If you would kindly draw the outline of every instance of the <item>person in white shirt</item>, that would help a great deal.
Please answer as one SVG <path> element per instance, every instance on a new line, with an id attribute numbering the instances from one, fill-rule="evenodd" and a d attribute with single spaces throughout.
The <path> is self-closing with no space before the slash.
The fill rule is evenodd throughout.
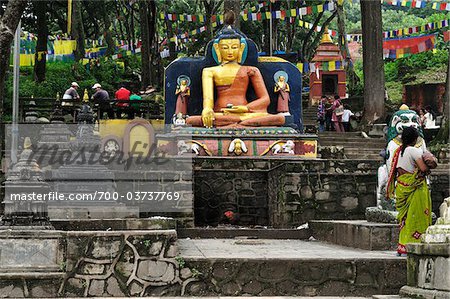
<path id="1" fill-rule="evenodd" d="M 425 107 L 424 121 L 423 125 L 425 129 L 436 128 L 435 119 L 436 118 L 434 113 L 431 108 L 431 106 L 426 106 L 428 107 Z"/>
<path id="2" fill-rule="evenodd" d="M 344 129 L 345 132 L 349 132 L 350 130 L 350 117 L 354 115 L 354 113 L 350 110 L 348 105 L 346 104 L 344 104 L 344 113 L 342 116 L 342 122 Z"/>

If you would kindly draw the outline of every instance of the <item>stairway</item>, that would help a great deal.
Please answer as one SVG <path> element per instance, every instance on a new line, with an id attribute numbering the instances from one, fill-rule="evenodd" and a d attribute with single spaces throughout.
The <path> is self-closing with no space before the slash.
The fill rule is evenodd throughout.
<path id="1" fill-rule="evenodd" d="M 319 148 L 322 150 L 327 147 L 343 147 L 343 159 L 363 159 L 378 160 L 380 159 L 379 152 L 386 147 L 385 139 L 381 137 L 375 138 L 364 138 L 360 132 L 351 132 L 339 133 L 332 131 L 318 133 L 319 139 Z"/>
<path id="2" fill-rule="evenodd" d="M 312 106 L 304 108 L 302 113 L 303 115 L 303 124 L 304 132 L 307 133 L 316 133 L 317 131 L 317 112 L 318 106 Z"/>

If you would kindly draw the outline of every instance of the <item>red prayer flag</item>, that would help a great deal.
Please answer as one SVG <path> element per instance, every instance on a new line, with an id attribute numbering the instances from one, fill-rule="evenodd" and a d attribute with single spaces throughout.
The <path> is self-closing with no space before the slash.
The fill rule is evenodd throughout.
<path id="1" fill-rule="evenodd" d="M 450 42 L 450 30 L 445 32 L 444 33 L 444 41 L 448 42 L 449 40 Z"/>

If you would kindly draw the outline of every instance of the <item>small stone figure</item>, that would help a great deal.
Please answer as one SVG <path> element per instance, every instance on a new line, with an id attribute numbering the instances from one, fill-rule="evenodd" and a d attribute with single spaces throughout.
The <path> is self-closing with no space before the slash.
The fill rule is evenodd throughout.
<path id="1" fill-rule="evenodd" d="M 173 124 L 176 126 L 184 126 L 186 123 L 186 121 L 182 113 L 177 113 L 179 114 L 174 114 L 174 115 L 172 119 Z"/>
<path id="2" fill-rule="evenodd" d="M 285 142 L 287 143 L 279 143 L 273 146 L 272 150 L 274 155 L 281 153 L 294 154 L 295 154 L 294 148 L 295 150 L 295 144 L 293 140 L 289 140 Z"/>
<path id="3" fill-rule="evenodd" d="M 274 89 L 274 93 L 278 93 L 277 110 L 278 113 L 285 113 L 289 114 L 290 89 L 288 82 L 287 84 L 286 76 L 282 74 L 278 75 L 278 81 L 277 79 Z"/>
<path id="4" fill-rule="evenodd" d="M 230 144 L 228 151 L 229 153 L 233 153 L 238 156 L 239 156 L 243 153 L 247 153 L 248 150 L 244 142 L 240 139 L 234 139 Z"/>
<path id="5" fill-rule="evenodd" d="M 183 115 L 187 115 L 188 107 L 188 102 L 190 95 L 190 89 L 187 77 L 183 77 L 177 81 L 180 81 L 178 86 L 177 87 L 175 94 L 178 95 L 176 104 L 175 115 L 182 113 Z"/>

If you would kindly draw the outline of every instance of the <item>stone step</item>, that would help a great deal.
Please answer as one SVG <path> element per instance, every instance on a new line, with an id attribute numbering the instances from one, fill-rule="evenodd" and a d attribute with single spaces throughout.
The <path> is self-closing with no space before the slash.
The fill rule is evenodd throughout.
<path id="1" fill-rule="evenodd" d="M 352 132 L 348 132 L 338 133 L 334 131 L 324 131 L 319 133 L 319 137 L 325 136 L 323 137 L 330 136 L 336 136 L 336 134 L 338 134 L 344 137 L 349 136 L 350 138 L 350 136 L 363 138 L 362 135 L 363 134 L 359 131 Z"/>
<path id="2" fill-rule="evenodd" d="M 386 144 L 385 140 L 382 138 L 365 138 L 357 136 L 353 136 L 351 135 L 347 136 L 343 135 L 341 136 L 336 133 L 333 135 L 325 136 L 321 136 L 320 133 L 319 134 L 319 141 L 323 140 L 328 141 L 332 141 L 330 140 L 337 141 L 356 141 L 365 142 L 367 141 L 378 142 L 381 144 Z"/>
<path id="3" fill-rule="evenodd" d="M 365 220 L 315 220 L 309 222 L 309 226 L 312 231 L 312 235 L 318 240 L 344 246 L 369 250 L 395 250 L 397 246 L 399 229 L 397 224 L 392 224 L 369 222 Z"/>
<path id="4" fill-rule="evenodd" d="M 307 228 L 301 229 L 284 229 L 262 228 L 229 227 L 220 227 L 218 228 L 192 228 L 178 229 L 177 231 L 179 238 L 190 238 L 192 239 L 197 238 L 201 239 L 216 238 L 228 239 L 233 238 L 266 239 L 309 239 L 311 235 L 311 231 Z"/>
<path id="5" fill-rule="evenodd" d="M 368 146 L 379 147 L 384 148 L 385 147 L 384 143 L 381 143 L 377 141 L 369 141 L 371 140 L 364 142 L 361 141 L 347 140 L 336 141 L 332 140 L 319 140 L 318 142 L 320 146 L 340 145 L 352 147 L 357 147 L 361 146 L 364 147 Z"/>
<path id="6" fill-rule="evenodd" d="M 385 251 L 370 251 L 345 247 L 314 241 L 292 240 L 269 240 L 265 239 L 249 240 L 223 239 L 178 239 L 179 256 L 183 258 L 186 267 L 194 269 L 201 274 L 201 282 L 189 284 L 186 288 L 186 296 L 256 296 L 300 296 L 356 296 L 369 297 L 376 294 L 398 294 L 400 288 L 406 284 L 406 258 L 396 256 L 395 252 Z"/>
<path id="7" fill-rule="evenodd" d="M 168 217 L 153 217 L 149 218 L 122 219 L 120 218 L 112 219 L 52 219 L 51 222 L 55 229 L 66 231 L 81 231 L 85 230 L 94 231 L 104 230 L 106 231 L 113 230 L 111 231 L 122 230 L 153 230 L 176 229 L 176 220 Z"/>
<path id="8" fill-rule="evenodd" d="M 139 207 L 135 206 L 115 205 L 116 206 L 111 205 L 101 206 L 98 202 L 94 202 L 90 205 L 82 203 L 82 204 L 76 202 L 65 205 L 54 204 L 48 206 L 48 214 L 50 219 L 112 219 L 135 218 L 139 218 Z"/>

